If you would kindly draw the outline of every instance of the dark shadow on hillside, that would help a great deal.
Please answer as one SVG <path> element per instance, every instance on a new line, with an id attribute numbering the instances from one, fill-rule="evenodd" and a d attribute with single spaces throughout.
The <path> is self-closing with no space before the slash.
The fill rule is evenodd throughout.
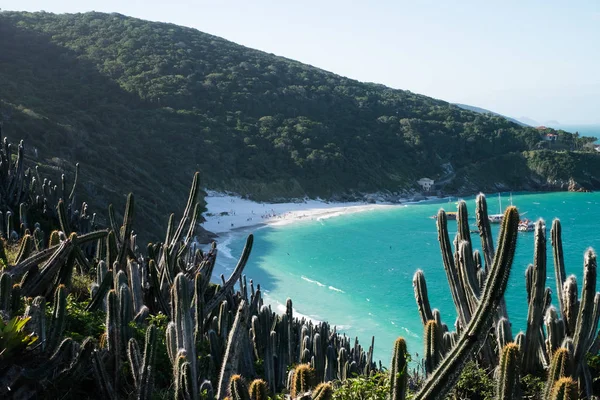
<path id="1" fill-rule="evenodd" d="M 124 207 L 126 194 L 133 191 L 136 196 L 136 220 L 133 228 L 142 235 L 143 240 L 161 238 L 170 212 L 176 212 L 176 217 L 181 215 L 195 168 L 186 164 L 176 156 L 177 145 L 159 127 L 163 111 L 121 88 L 115 81 L 99 72 L 95 66 L 73 50 L 56 45 L 48 35 L 19 27 L 0 13 L 0 94 L 3 131 L 14 144 L 21 139 L 25 140 L 26 153 L 33 162 L 53 166 L 45 172 L 55 175 L 56 183 L 62 171 L 68 170 L 77 162 L 82 163 L 78 198 L 91 204 L 91 209 L 101 216 L 105 214 L 108 204 L 113 202 L 118 212 Z M 147 121 L 142 127 L 134 121 Z M 36 151 L 39 158 L 32 158 Z"/>

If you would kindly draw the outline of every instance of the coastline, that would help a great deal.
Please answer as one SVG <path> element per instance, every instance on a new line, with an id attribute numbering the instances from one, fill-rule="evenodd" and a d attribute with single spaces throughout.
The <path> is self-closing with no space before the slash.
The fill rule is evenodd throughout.
<path id="1" fill-rule="evenodd" d="M 293 202 L 277 203 L 262 203 L 244 199 L 239 196 L 217 192 L 209 191 L 205 198 L 207 211 L 203 215 L 206 220 L 202 225 L 204 229 L 219 236 L 224 236 L 235 231 L 264 226 L 279 226 L 302 221 L 317 220 L 355 213 L 392 208 L 406 205 L 411 199 L 402 199 L 397 203 L 340 202 L 304 199 Z M 436 197 L 431 197 L 426 200 L 439 199 Z"/>

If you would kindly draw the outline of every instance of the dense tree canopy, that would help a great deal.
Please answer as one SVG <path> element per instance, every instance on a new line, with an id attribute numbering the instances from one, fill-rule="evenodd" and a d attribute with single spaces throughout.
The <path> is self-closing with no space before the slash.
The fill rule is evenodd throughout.
<path id="1" fill-rule="evenodd" d="M 538 149 L 544 133 L 533 128 L 522 127 L 496 115 L 475 113 L 432 98 L 371 83 L 359 82 L 304 64 L 248 48 L 196 30 L 170 24 L 150 22 L 115 14 L 92 13 L 55 15 L 50 13 L 0 12 L 0 96 L 5 132 L 11 137 L 23 137 L 47 159 L 54 156 L 80 162 L 100 183 L 89 191 L 101 196 L 116 197 L 124 187 L 135 187 L 146 200 L 147 212 L 159 215 L 173 207 L 167 205 L 184 202 L 172 193 L 181 193 L 194 170 L 202 171 L 204 184 L 213 189 L 230 190 L 261 199 L 305 196 L 326 196 L 382 190 L 399 191 L 414 187 L 416 180 L 423 176 L 438 178 L 444 174 L 443 164 L 450 163 L 457 170 L 504 154 Z M 586 140 L 562 132 L 560 138 L 570 150 L 582 147 Z M 109 174 L 123 175 L 123 187 L 103 187 L 101 179 Z"/>

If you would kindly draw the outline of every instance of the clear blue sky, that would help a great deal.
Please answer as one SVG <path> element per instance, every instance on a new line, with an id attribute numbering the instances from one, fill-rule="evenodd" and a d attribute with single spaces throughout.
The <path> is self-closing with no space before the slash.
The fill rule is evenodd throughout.
<path id="1" fill-rule="evenodd" d="M 572 1 L 539 0 L 490 2 L 465 0 L 445 1 L 415 0 L 363 1 L 262 1 L 124 0 L 52 0 L 2 0 L 1 7 L 6 10 L 42 10 L 59 13 L 92 11 L 115 12 L 150 20 L 170 22 L 195 28 L 241 44 L 293 59 L 359 80 L 376 82 L 450 101 L 479 106 L 513 117 L 527 116 L 542 123 L 556 119 L 563 124 L 600 124 L 600 0 Z"/>

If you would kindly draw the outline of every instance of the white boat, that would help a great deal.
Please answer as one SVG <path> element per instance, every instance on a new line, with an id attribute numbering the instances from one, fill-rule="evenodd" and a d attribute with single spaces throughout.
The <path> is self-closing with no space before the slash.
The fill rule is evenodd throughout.
<path id="1" fill-rule="evenodd" d="M 535 229 L 535 225 L 536 225 L 534 221 L 527 219 L 522 219 L 524 220 L 520 220 L 518 227 L 518 231 L 523 232 L 533 232 Z M 545 224 L 542 225 L 543 229 L 547 229 L 546 228 Z"/>
<path id="2" fill-rule="evenodd" d="M 518 231 L 523 232 L 531 232 L 535 230 L 535 223 L 529 219 L 525 219 L 520 221 L 518 227 Z"/>
<path id="3" fill-rule="evenodd" d="M 499 214 L 496 214 L 488 215 L 489 222 L 493 224 L 499 224 L 502 222 L 504 214 L 500 213 L 502 212 L 501 198 L 500 193 L 498 193 L 499 203 Z"/>

